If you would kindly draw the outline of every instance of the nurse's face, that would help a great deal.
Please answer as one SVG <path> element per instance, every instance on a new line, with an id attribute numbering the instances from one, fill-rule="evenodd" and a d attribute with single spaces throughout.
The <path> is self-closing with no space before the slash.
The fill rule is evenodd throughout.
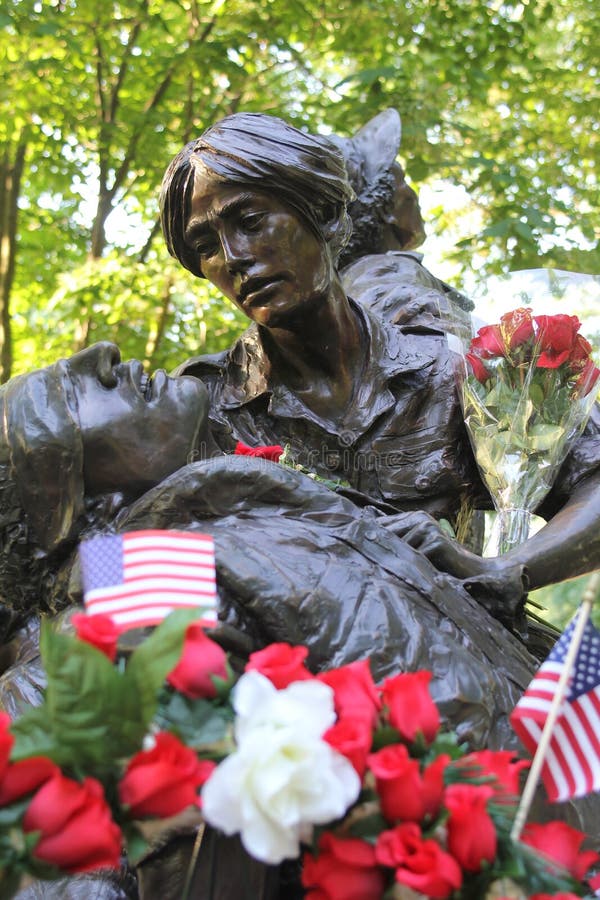
<path id="1" fill-rule="evenodd" d="M 207 171 L 197 171 L 195 177 L 190 214 L 185 231 L 185 243 L 196 253 L 202 273 L 253 321 L 268 327 L 292 327 L 295 317 L 306 315 L 313 305 L 326 299 L 330 290 L 333 268 L 325 242 L 317 236 L 298 213 L 272 194 L 241 185 L 219 181 Z"/>
<path id="2" fill-rule="evenodd" d="M 73 384 L 83 442 L 85 493 L 92 496 L 109 491 L 120 490 L 127 494 L 139 494 L 185 464 L 201 439 L 207 418 L 208 404 L 206 390 L 201 382 L 192 377 L 170 378 L 160 369 L 150 378 L 144 374 L 142 364 L 136 360 L 122 364 L 117 346 L 109 343 L 98 343 L 68 359 L 69 374 Z"/>

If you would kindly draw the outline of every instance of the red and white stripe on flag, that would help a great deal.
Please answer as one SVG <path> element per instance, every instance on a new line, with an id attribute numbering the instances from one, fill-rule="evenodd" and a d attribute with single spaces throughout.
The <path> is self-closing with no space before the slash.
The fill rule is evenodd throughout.
<path id="1" fill-rule="evenodd" d="M 569 682 L 568 691 L 559 711 L 540 774 L 550 801 L 559 801 L 582 796 L 600 789 L 600 633 L 589 621 L 585 627 L 582 640 Z M 575 623 L 575 619 L 563 634 L 538 672 L 511 715 L 511 725 L 529 752 L 535 755 L 564 665 Z"/>
<path id="2" fill-rule="evenodd" d="M 110 616 L 117 627 L 124 631 L 131 628 L 157 624 L 176 608 L 197 608 L 204 619 L 215 620 L 217 601 L 214 546 L 212 536 L 191 532 L 160 530 L 144 530 L 115 535 L 97 536 L 80 544 L 80 555 L 85 604 L 88 615 L 105 614 Z"/>

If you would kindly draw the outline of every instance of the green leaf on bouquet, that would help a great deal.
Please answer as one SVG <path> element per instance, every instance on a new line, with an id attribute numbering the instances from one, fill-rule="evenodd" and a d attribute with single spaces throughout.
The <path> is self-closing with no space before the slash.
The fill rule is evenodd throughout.
<path id="1" fill-rule="evenodd" d="M 12 749 L 11 756 L 12 761 L 19 761 L 28 757 L 41 755 L 46 756 L 56 761 L 56 754 L 60 753 L 60 749 L 56 744 L 51 722 L 47 707 L 44 703 L 42 706 L 29 709 L 18 719 L 11 724 L 11 732 L 16 739 Z"/>
<path id="2" fill-rule="evenodd" d="M 125 823 L 123 827 L 123 833 L 125 838 L 127 849 L 127 853 L 129 864 L 135 866 L 148 851 L 150 844 L 144 837 L 135 824 L 131 823 Z"/>
<path id="3" fill-rule="evenodd" d="M 40 647 L 47 678 L 44 705 L 29 711 L 12 725 L 16 740 L 13 759 L 21 759 L 35 755 L 47 755 L 61 766 L 86 768 L 99 773 L 105 769 L 109 761 L 130 755 L 138 750 L 157 708 L 159 691 L 168 673 L 174 668 L 180 656 L 187 625 L 198 618 L 198 610 L 182 610 L 170 615 L 132 655 L 124 673 L 119 671 L 101 651 L 76 637 L 55 631 L 47 622 L 42 625 Z"/>
<path id="4" fill-rule="evenodd" d="M 91 645 L 72 636 L 55 631 L 45 622 L 41 631 L 40 648 L 47 675 L 47 684 L 44 707 L 56 748 L 51 757 L 63 766 L 75 765 L 103 769 L 107 761 L 121 755 L 123 736 L 131 727 L 129 716 L 132 712 L 131 703 L 127 703 L 127 692 L 123 688 L 123 677 L 103 653 Z"/>
<path id="5" fill-rule="evenodd" d="M 23 874 L 21 870 L 17 868 L 8 868 L 4 866 L 0 870 L 0 900 L 12 900 L 17 895 Z"/>
<path id="6" fill-rule="evenodd" d="M 161 706 L 157 715 L 157 724 L 161 727 L 173 731 L 187 744 L 197 749 L 222 742 L 227 736 L 234 717 L 231 708 L 219 706 L 208 700 L 187 698 L 177 692 L 169 695 L 167 701 Z"/>
<path id="7" fill-rule="evenodd" d="M 19 823 L 29 803 L 29 798 L 0 809 L 0 828 L 5 829 L 8 827 L 15 826 Z"/>
<path id="8" fill-rule="evenodd" d="M 156 711 L 158 703 L 158 694 L 167 676 L 177 664 L 181 655 L 186 630 L 189 624 L 199 619 L 199 609 L 185 609 L 172 612 L 140 646 L 133 653 L 128 663 L 125 676 L 128 683 L 134 685 L 141 718 L 148 726 Z"/>
<path id="9" fill-rule="evenodd" d="M 535 452 L 547 451 L 553 449 L 560 440 L 564 430 L 560 426 L 548 424 L 538 424 L 530 428 L 529 433 L 529 442 L 531 449 Z"/>
<path id="10" fill-rule="evenodd" d="M 538 382 L 533 381 L 530 386 L 529 391 L 529 395 L 532 402 L 536 409 L 541 409 L 545 399 L 545 395 L 542 387 Z"/>

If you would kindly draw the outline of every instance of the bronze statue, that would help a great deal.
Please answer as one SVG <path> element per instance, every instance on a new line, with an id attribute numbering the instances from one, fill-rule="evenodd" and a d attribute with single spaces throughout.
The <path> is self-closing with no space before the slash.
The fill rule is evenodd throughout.
<path id="1" fill-rule="evenodd" d="M 56 610 L 78 597 L 77 569 L 72 556 L 77 535 L 105 529 L 122 531 L 148 527 L 190 528 L 211 533 L 215 538 L 221 622 L 216 637 L 242 657 L 251 650 L 277 640 L 307 644 L 315 671 L 369 655 L 377 680 L 399 669 L 431 668 L 435 676 L 434 693 L 447 721 L 472 745 L 509 746 L 515 743 L 506 719 L 536 665 L 519 641 L 489 616 L 452 576 L 445 575 L 385 526 L 373 507 L 362 507 L 296 471 L 263 460 L 223 455 L 185 465 L 188 454 L 200 452 L 207 407 L 201 382 L 185 378 L 178 387 L 157 375 L 149 387 L 138 364 L 122 364 L 114 347 L 104 343 L 46 370 L 23 377 L 0 389 L 6 420 L 12 424 L 0 443 L 5 461 L 3 498 L 13 497 L 5 521 L 18 519 L 24 540 L 22 562 L 28 553 L 39 560 L 44 588 L 38 595 L 39 581 L 21 596 L 15 624 L 40 611 Z M 44 679 L 30 639 L 21 658 L 0 677 L 0 703 L 14 715 L 35 699 Z M 257 897 L 293 897 L 286 875 L 239 859 L 236 845 L 211 833 L 217 867 L 255 880 Z M 167 870 L 172 886 L 184 870 L 194 837 L 179 835 L 170 850 L 159 849 L 142 867 L 143 896 L 153 897 L 157 878 Z M 130 457 L 125 461 L 107 439 L 100 446 L 94 429 L 82 426 L 85 406 L 97 391 L 106 405 L 105 432 L 118 442 L 121 429 L 137 430 L 144 440 L 129 436 Z M 68 487 L 57 502 L 53 473 L 38 468 L 49 449 L 76 461 Z M 152 471 L 153 453 L 160 453 L 162 436 L 153 437 L 152 420 L 160 414 L 161 396 L 172 413 L 171 458 Z M 13 597 L 6 578 L 11 576 L 8 555 L 0 568 L 0 587 L 4 607 L 10 612 Z M 98 880 L 98 897 L 125 898 L 125 887 Z M 43 436 L 30 425 L 48 397 Z M 39 526 L 41 511 L 51 509 L 60 528 Z M 74 897 L 84 897 L 91 888 L 87 882 L 69 885 Z M 197 876 L 201 884 L 212 856 L 203 854 Z M 158 483 L 144 491 L 135 474 L 139 472 Z M 26 437 L 30 438 L 26 467 L 15 448 L 26 449 Z M 22 402 L 31 399 L 28 416 L 18 420 Z M 35 487 L 21 478 L 39 472 Z M 161 465 L 176 469 L 164 478 Z M 40 896 L 54 896 L 50 885 Z M 209 899 L 198 885 L 196 896 Z"/>
<path id="2" fill-rule="evenodd" d="M 501 560 L 484 560 L 446 537 L 435 521 L 442 516 L 457 525 L 466 508 L 486 501 L 456 403 L 449 355 L 440 320 L 414 325 L 396 318 L 403 285 L 390 278 L 383 294 L 371 304 L 366 295 L 379 265 L 403 272 L 417 302 L 422 278 L 429 310 L 448 291 L 408 252 L 375 253 L 357 274 L 340 278 L 335 265 L 351 228 L 345 208 L 353 197 L 339 149 L 324 138 L 306 135 L 269 116 L 241 114 L 223 120 L 183 150 L 169 167 L 162 189 L 163 224 L 169 248 L 194 274 L 209 277 L 254 323 L 230 352 L 189 362 L 179 371 L 197 377 L 170 381 L 161 373 L 148 383 L 138 363 L 122 364 L 113 345 L 99 346 L 0 388 L 4 427 L 0 442 L 0 594 L 5 642 L 34 613 L 57 611 L 80 596 L 74 552 L 78 536 L 100 530 L 122 531 L 147 527 L 189 528 L 214 534 L 220 606 L 219 640 L 241 656 L 273 640 L 307 644 L 314 671 L 370 655 L 376 680 L 400 669 L 431 668 L 433 693 L 448 723 L 474 746 L 515 746 L 506 718 L 537 665 L 511 629 L 519 626 L 527 573 L 533 587 L 599 565 L 598 494 L 599 427 L 593 421 L 564 466 L 548 508 L 559 511 L 541 535 Z M 336 491 L 275 463 L 230 456 L 238 438 L 248 443 L 286 443 L 298 463 L 341 484 Z M 0 698 L 8 703 L 31 658 L 7 671 L 0 681 Z M 265 896 L 276 896 L 277 884 L 265 884 Z M 487 608 L 510 627 L 496 623 Z M 357 287 L 353 300 L 345 283 Z M 21 577 L 32 560 L 31 576 Z"/>
<path id="3" fill-rule="evenodd" d="M 2 500 L 3 555 L 0 566 L 0 593 L 5 621 L 4 643 L 33 615 L 55 613 L 81 597 L 74 552 L 78 538 L 100 530 L 123 531 L 149 527 L 186 528 L 210 532 L 215 540 L 220 600 L 220 640 L 241 656 L 274 640 L 307 644 L 315 671 L 370 655 L 377 679 L 399 669 L 432 668 L 437 701 L 463 737 L 475 746 L 514 742 L 506 719 L 535 664 L 518 640 L 503 629 L 500 641 L 490 636 L 491 620 L 466 591 L 460 581 L 437 571 L 431 563 L 388 528 L 388 521 L 355 492 L 348 498 L 294 470 L 262 460 L 221 454 L 186 465 L 188 458 L 208 454 L 205 387 L 195 378 L 169 379 L 160 372 L 149 382 L 138 363 L 122 363 L 114 345 L 100 344 L 52 367 L 19 377 L 0 388 L 6 426 L 0 444 L 3 459 Z M 27 641 L 27 662 L 0 677 L 0 703 L 14 715 L 25 702 L 33 702 L 39 670 L 31 666 L 33 652 Z M 103 427 L 95 428 L 94 408 Z M 62 465 L 63 475 L 58 485 L 56 475 Z"/>
<path id="4" fill-rule="evenodd" d="M 417 342 L 348 297 L 335 267 L 348 231 L 346 207 L 351 195 L 339 149 L 326 139 L 300 132 L 278 119 L 258 114 L 236 114 L 222 120 L 184 148 L 172 162 L 164 178 L 161 197 L 163 227 L 169 249 L 193 274 L 209 278 L 254 322 L 229 352 L 192 360 L 178 371 L 200 377 L 209 389 L 211 430 L 221 450 L 230 451 L 238 438 L 248 443 L 286 444 L 296 460 L 321 474 L 341 478 L 389 512 L 427 512 L 429 519 L 404 517 L 396 523 L 409 541 L 422 549 L 443 571 L 490 586 L 513 583 L 524 566 L 531 589 L 597 568 L 600 563 L 600 429 L 596 414 L 565 463 L 541 512 L 550 518 L 549 524 L 521 547 L 498 559 L 483 559 L 448 538 L 433 520 L 443 517 L 456 524 L 464 506 L 491 505 L 477 472 L 454 392 L 451 357 L 444 336 L 433 330 Z"/>
<path id="5" fill-rule="evenodd" d="M 203 441 L 207 409 L 206 390 L 196 379 L 173 379 L 158 371 L 150 380 L 139 362 L 122 363 L 117 346 L 103 342 L 49 367 L 15 378 L 0 388 L 1 431 L 0 436 L 0 625 L 3 644 L 33 610 L 51 613 L 64 606 L 66 589 L 59 576 L 63 562 L 69 557 L 82 533 L 114 516 L 115 510 L 194 457 Z"/>

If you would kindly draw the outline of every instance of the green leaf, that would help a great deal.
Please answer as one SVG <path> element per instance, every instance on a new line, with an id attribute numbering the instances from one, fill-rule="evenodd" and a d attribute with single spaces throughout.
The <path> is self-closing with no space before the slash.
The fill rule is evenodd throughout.
<path id="1" fill-rule="evenodd" d="M 185 743 L 197 749 L 210 745 L 221 743 L 227 736 L 230 731 L 233 715 L 230 707 L 221 707 L 208 700 L 187 698 L 177 692 L 169 695 L 167 703 L 162 705 L 157 715 L 157 723 L 163 728 L 174 731 Z"/>
<path id="2" fill-rule="evenodd" d="M 158 703 L 158 694 L 167 676 L 177 664 L 181 655 L 183 643 L 187 626 L 198 619 L 198 609 L 173 611 L 158 627 L 133 653 L 128 663 L 125 676 L 127 682 L 134 685 L 142 721 L 149 725 L 156 711 Z"/>
<path id="3" fill-rule="evenodd" d="M 147 851 L 150 845 L 136 826 L 128 822 L 123 828 L 123 832 L 126 844 L 128 860 L 131 865 L 135 866 Z"/>
<path id="4" fill-rule="evenodd" d="M 29 804 L 29 798 L 18 803 L 14 803 L 9 806 L 0 808 L 0 828 L 6 828 L 17 824 L 20 820 Z"/>
<path id="5" fill-rule="evenodd" d="M 0 900 L 13 900 L 18 892 L 23 872 L 20 869 L 3 867 L 0 870 Z"/>
<path id="6" fill-rule="evenodd" d="M 45 703 L 39 707 L 29 709 L 11 725 L 11 731 L 15 737 L 15 742 L 11 754 L 11 760 L 18 761 L 33 756 L 42 755 L 46 756 L 58 763 L 60 755 L 60 747 L 55 740 L 52 722 Z"/>
<path id="7" fill-rule="evenodd" d="M 111 756 L 113 747 L 118 744 L 123 718 L 123 713 L 121 676 L 107 657 L 93 646 L 72 636 L 55 632 L 48 623 L 44 621 L 41 632 L 40 649 L 47 675 L 46 708 L 57 743 L 60 737 L 59 753 L 60 763 L 69 765 L 75 762 L 102 766 L 106 758 Z"/>

